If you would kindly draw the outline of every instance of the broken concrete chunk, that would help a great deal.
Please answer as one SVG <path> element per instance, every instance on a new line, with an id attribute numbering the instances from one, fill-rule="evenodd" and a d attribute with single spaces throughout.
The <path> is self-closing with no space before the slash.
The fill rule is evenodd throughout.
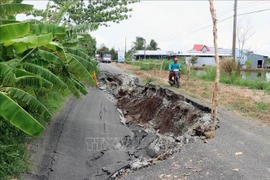
<path id="1" fill-rule="evenodd" d="M 131 170 L 137 170 L 145 167 L 150 165 L 150 162 L 149 162 L 144 158 L 140 159 L 136 159 L 134 162 L 133 161 L 130 165 Z"/>

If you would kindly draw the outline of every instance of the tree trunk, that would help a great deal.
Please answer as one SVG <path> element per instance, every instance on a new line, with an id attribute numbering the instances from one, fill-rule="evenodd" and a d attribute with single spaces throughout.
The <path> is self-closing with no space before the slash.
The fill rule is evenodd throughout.
<path id="1" fill-rule="evenodd" d="M 220 63 L 218 53 L 217 34 L 217 22 L 216 13 L 214 7 L 213 0 L 209 0 L 210 6 L 210 10 L 212 18 L 213 24 L 213 37 L 215 53 L 216 69 L 216 74 L 215 81 L 213 87 L 212 105 L 211 112 L 213 119 L 214 120 L 212 125 L 211 130 L 210 136 L 207 137 L 209 138 L 213 138 L 214 136 L 216 126 L 217 122 L 217 118 L 218 102 L 218 92 L 219 88 L 220 72 Z"/>

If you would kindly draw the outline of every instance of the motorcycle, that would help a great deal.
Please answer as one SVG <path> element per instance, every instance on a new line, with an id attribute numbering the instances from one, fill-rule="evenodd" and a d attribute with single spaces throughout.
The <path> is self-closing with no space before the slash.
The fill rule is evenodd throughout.
<path id="1" fill-rule="evenodd" d="M 180 80 L 179 82 L 180 76 L 179 69 L 175 69 L 174 71 L 173 69 L 174 74 L 173 79 L 173 81 L 169 81 L 169 84 L 172 86 L 176 86 L 178 89 L 180 85 Z"/>

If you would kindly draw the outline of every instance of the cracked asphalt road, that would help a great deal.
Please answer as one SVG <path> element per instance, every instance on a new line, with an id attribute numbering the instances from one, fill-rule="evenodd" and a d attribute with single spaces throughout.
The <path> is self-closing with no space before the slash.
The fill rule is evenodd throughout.
<path id="1" fill-rule="evenodd" d="M 108 94 L 95 88 L 89 88 L 89 93 L 80 100 L 71 97 L 60 112 L 56 114 L 52 123 L 47 128 L 40 138 L 33 142 L 34 163 L 32 166 L 31 171 L 25 174 L 25 179 L 75 180 L 94 179 L 103 179 L 109 175 L 99 170 L 108 165 L 112 165 L 112 171 L 116 168 L 128 158 L 126 153 L 121 150 L 111 150 L 105 153 L 104 152 L 117 146 L 117 141 L 125 136 L 132 136 L 131 130 L 127 127 L 121 124 L 119 118 L 119 114 L 112 99 Z M 106 69 L 101 68 L 101 71 Z"/>
<path id="2" fill-rule="evenodd" d="M 40 138 L 33 142 L 32 147 L 34 164 L 29 172 L 25 174 L 24 178 L 28 180 L 84 180 L 88 179 L 92 180 L 107 179 L 108 175 L 103 172 L 112 172 L 125 165 L 128 158 L 126 152 L 121 150 L 109 150 L 118 144 L 112 140 L 121 138 L 125 136 L 132 136 L 131 130 L 120 123 L 119 116 L 114 104 L 113 99 L 106 93 L 95 88 L 89 88 L 89 94 L 85 96 L 80 100 L 71 97 L 60 112 L 56 114 L 53 121 Z M 131 173 L 121 179 L 134 180 L 145 179 L 149 180 L 164 179 L 190 179 L 194 180 L 207 179 L 222 179 L 265 180 L 270 179 L 270 127 L 253 120 L 236 116 L 229 112 L 220 110 L 220 129 L 217 130 L 215 138 L 207 143 L 201 141 L 184 146 L 183 150 L 179 153 L 175 154 L 167 160 L 159 162 L 155 165 Z M 101 64 L 101 71 L 108 71 L 116 73 L 120 73 L 123 71 L 110 64 Z M 110 143 L 99 143 L 104 139 L 109 139 Z M 241 152 L 244 154 L 236 156 L 235 152 Z"/>

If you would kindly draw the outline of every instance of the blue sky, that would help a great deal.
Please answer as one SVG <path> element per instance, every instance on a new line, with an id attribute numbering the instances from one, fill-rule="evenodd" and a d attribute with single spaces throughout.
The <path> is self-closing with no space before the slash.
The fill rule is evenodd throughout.
<path id="1" fill-rule="evenodd" d="M 131 43 L 134 41 L 136 36 L 143 36 L 148 42 L 152 39 L 156 40 L 162 50 L 185 51 L 192 48 L 194 44 L 205 44 L 209 46 L 213 46 L 212 27 L 204 28 L 212 23 L 209 8 L 209 3 L 207 0 L 195 1 L 145 1 L 131 5 L 133 9 L 130 19 L 120 22 L 120 24 L 113 24 L 109 27 L 100 27 L 96 32 L 91 32 L 89 33 L 97 39 L 98 46 L 104 43 L 108 47 L 113 47 L 118 50 L 124 50 L 125 37 L 127 40 L 127 48 L 131 48 Z M 250 32 L 253 34 L 248 40 L 245 45 L 245 49 L 253 50 L 254 52 L 270 56 L 270 38 L 269 34 L 270 30 L 270 11 L 266 11 L 264 12 L 238 16 L 238 21 L 245 27 L 248 23 L 251 28 Z M 233 19 L 231 18 L 218 24 L 218 39 L 219 47 L 228 48 L 232 48 L 232 29 Z M 238 6 L 238 13 L 241 14 L 247 13 L 264 9 L 270 9 L 270 1 L 239 1 Z M 218 21 L 231 17 L 233 14 L 233 0 L 228 0 L 226 1 L 214 1 L 215 3 Z M 46 0 L 42 1 L 25 0 L 24 3 L 31 4 L 40 9 L 45 8 Z M 24 17 L 19 16 L 20 19 Z"/>

